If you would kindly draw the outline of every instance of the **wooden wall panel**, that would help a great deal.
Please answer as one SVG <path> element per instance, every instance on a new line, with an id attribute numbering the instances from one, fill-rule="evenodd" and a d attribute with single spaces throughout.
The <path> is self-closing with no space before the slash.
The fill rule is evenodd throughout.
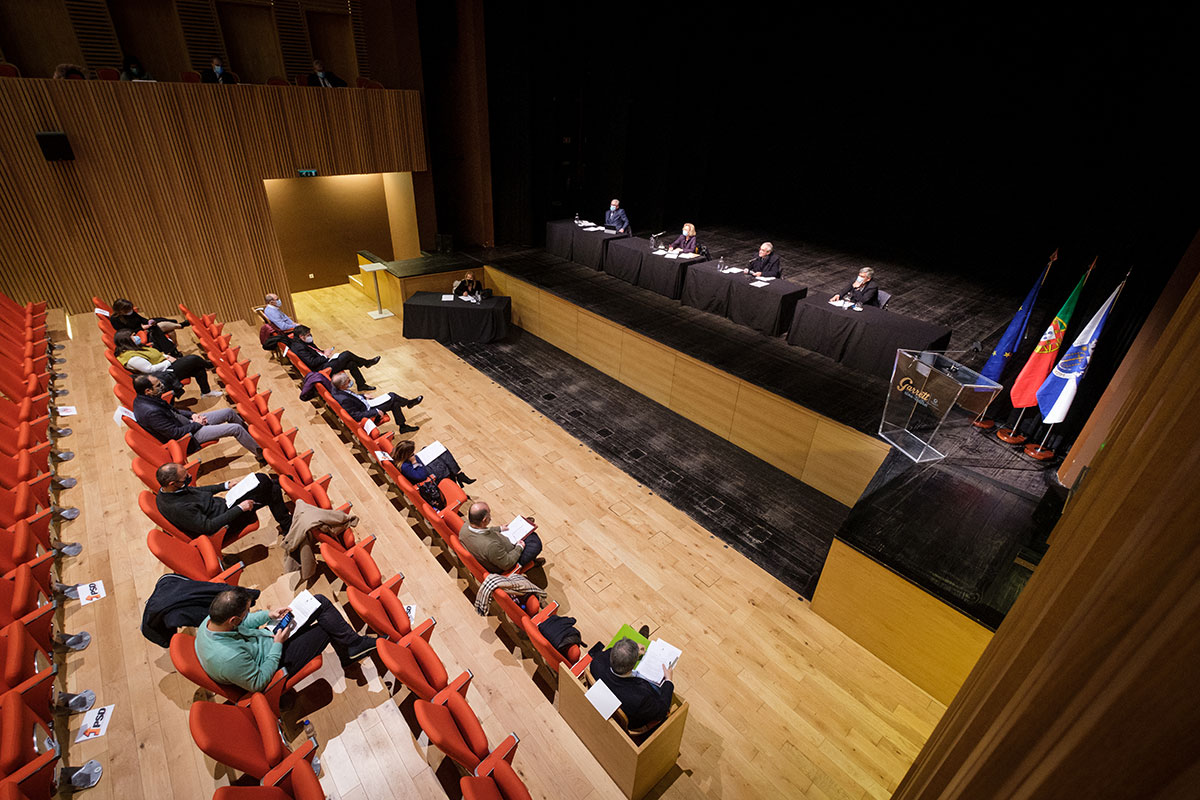
<path id="1" fill-rule="evenodd" d="M 419 101 L 416 92 L 349 90 L 320 93 L 299 88 L 33 80 L 0 80 L 0 217 L 0 288 L 20 300 L 43 299 L 74 312 L 90 309 L 93 293 L 108 299 L 128 293 L 150 314 L 175 313 L 178 301 L 226 318 L 245 317 L 266 291 L 289 292 L 262 180 L 295 176 L 298 167 L 315 167 L 324 175 L 422 170 L 426 168 Z M 65 130 L 77 158 L 71 162 L 45 162 L 33 135 L 38 130 Z"/>
<path id="2" fill-rule="evenodd" d="M 541 292 L 535 287 L 523 281 L 509 277 L 507 286 L 508 292 L 512 299 L 512 323 L 536 336 L 541 336 L 541 330 L 539 312 Z"/>
<path id="3" fill-rule="evenodd" d="M 212 57 L 220 57 L 230 70 L 237 73 L 236 65 L 230 65 L 217 15 L 214 0 L 175 0 L 178 17 L 188 51 L 188 58 L 191 69 L 198 72 L 211 67 Z M 176 80 L 179 76 L 172 76 L 168 79 Z"/>
<path id="4" fill-rule="evenodd" d="M 181 72 L 191 68 L 174 0 L 109 0 L 108 6 L 116 33 L 124 54 L 137 56 L 155 79 L 161 81 L 178 81 Z"/>
<path id="5" fill-rule="evenodd" d="M 577 345 L 577 325 L 578 309 L 569 302 L 543 292 L 540 299 L 541 338 L 558 348 L 570 353 L 575 352 Z"/>
<path id="6" fill-rule="evenodd" d="M 412 174 L 407 172 L 383 173 L 383 179 L 393 257 L 396 261 L 421 257 L 418 219 Z"/>
<path id="7" fill-rule="evenodd" d="M 242 82 L 265 84 L 270 77 L 284 77 L 286 72 L 276 36 L 272 8 L 265 5 L 252 5 L 236 2 L 220 2 L 217 6 L 217 14 L 228 58 L 227 68 L 236 73 Z"/>
<path id="8" fill-rule="evenodd" d="M 798 478 L 802 477 L 819 416 L 761 388 L 742 382 L 737 393 L 731 430 L 730 441 L 780 469 Z"/>
<path id="9" fill-rule="evenodd" d="M 35 3 L 24 0 L 0 0 L 0 45 L 7 61 L 16 65 L 25 77 L 50 78 L 57 64 L 65 62 L 83 65 L 84 56 L 71 24 L 65 3 L 61 0 L 47 0 Z"/>
<path id="10" fill-rule="evenodd" d="M 675 357 L 673 351 L 658 343 L 626 330 L 622 339 L 620 381 L 658 403 L 666 406 L 670 403 Z"/>
<path id="11" fill-rule="evenodd" d="M 76 37 L 85 60 L 83 64 L 93 71 L 101 67 L 119 68 L 122 56 L 111 17 L 105 0 L 66 0 L 66 5 Z"/>
<path id="12" fill-rule="evenodd" d="M 847 505 L 853 505 L 864 490 L 890 449 L 885 442 L 865 436 L 847 427 L 822 417 L 818 421 L 801 478 L 806 483 Z"/>
<path id="13" fill-rule="evenodd" d="M 358 73 L 357 55 L 350 16 L 346 12 L 346 7 L 343 3 L 342 13 L 331 13 L 308 9 L 305 14 L 313 58 L 322 60 L 326 67 L 344 79 L 350 86 L 354 86 Z"/>
<path id="14" fill-rule="evenodd" d="M 577 321 L 577 349 L 574 355 L 593 367 L 614 378 L 619 380 L 621 360 L 621 341 L 624 333 L 624 329 L 596 315 L 580 310 Z M 489 275 L 494 271 L 489 269 Z"/>
<path id="15" fill-rule="evenodd" d="M 730 438 L 734 410 L 739 388 L 738 379 L 689 357 L 680 354 L 675 360 L 671 394 L 669 406 L 672 410 L 726 439 Z"/>

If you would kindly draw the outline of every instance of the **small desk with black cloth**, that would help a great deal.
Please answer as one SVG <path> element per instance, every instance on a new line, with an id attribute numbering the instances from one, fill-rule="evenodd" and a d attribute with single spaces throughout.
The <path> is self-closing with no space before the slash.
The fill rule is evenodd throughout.
<path id="1" fill-rule="evenodd" d="M 572 257 L 572 243 L 574 232 L 577 227 L 573 220 L 559 220 L 546 222 L 546 249 L 549 253 L 570 261 Z"/>
<path id="2" fill-rule="evenodd" d="M 683 304 L 724 316 L 737 323 L 773 336 L 784 332 L 796 306 L 807 294 L 807 287 L 781 279 L 775 279 L 760 287 L 750 285 L 760 279 L 745 273 L 725 274 L 712 262 L 695 264 L 686 271 L 681 300 Z"/>
<path id="3" fill-rule="evenodd" d="M 443 301 L 441 292 L 416 292 L 403 303 L 403 334 L 406 339 L 433 339 L 443 343 L 456 342 L 492 342 L 506 337 L 511 319 L 511 297 L 499 296 L 484 299 L 477 303 L 457 298 Z"/>
<path id="4" fill-rule="evenodd" d="M 861 312 L 832 305 L 827 299 L 814 297 L 803 300 L 797 304 L 787 338 L 787 342 L 827 356 L 853 369 L 887 378 L 891 377 L 897 349 L 944 350 L 948 347 L 952 332 L 949 327 L 918 320 L 872 306 L 864 306 Z"/>

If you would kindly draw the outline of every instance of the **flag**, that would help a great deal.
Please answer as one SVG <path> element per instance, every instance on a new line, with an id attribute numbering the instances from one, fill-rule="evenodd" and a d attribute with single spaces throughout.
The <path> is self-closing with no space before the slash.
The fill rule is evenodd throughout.
<path id="1" fill-rule="evenodd" d="M 1074 343 L 1036 393 L 1038 405 L 1045 424 L 1056 424 L 1064 419 L 1072 403 L 1079 383 L 1084 375 L 1102 329 L 1111 308 L 1124 285 L 1124 280 L 1114 291 L 1081 332 Z"/>
<path id="2" fill-rule="evenodd" d="M 998 381 L 1004 369 L 1025 333 L 1029 318 L 1037 297 L 1052 264 L 1057 258 L 1057 250 L 1055 250 L 1041 275 L 1029 292 L 984 366 L 980 371 L 982 375 L 994 381 Z"/>
<path id="3" fill-rule="evenodd" d="M 1051 371 L 1065 335 L 1066 329 L 1080 294 L 1092 267 L 1081 278 L 1075 288 L 1042 336 L 1038 344 L 1011 387 L 1011 403 L 1014 408 L 1024 408 L 1036 405 L 1037 401 L 1036 392 Z"/>

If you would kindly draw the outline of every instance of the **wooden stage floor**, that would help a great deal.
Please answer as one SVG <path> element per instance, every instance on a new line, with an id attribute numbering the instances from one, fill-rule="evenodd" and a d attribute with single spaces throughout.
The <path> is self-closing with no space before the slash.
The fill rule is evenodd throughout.
<path id="1" fill-rule="evenodd" d="M 606 638 L 622 623 L 644 624 L 685 652 L 674 677 L 692 707 L 677 769 L 651 796 L 683 799 L 757 797 L 888 798 L 945 708 L 814 614 L 796 595 L 548 420 L 434 342 L 403 340 L 399 317 L 372 322 L 365 313 L 373 306 L 350 286 L 295 295 L 298 318 L 315 326 L 320 344 L 384 358 L 367 376 L 379 389 L 426 397 L 410 417 L 418 446 L 439 438 L 477 481 L 471 496 L 490 501 L 499 519 L 519 512 L 536 514 L 546 547 L 548 588 L 590 642 Z M 111 415 L 116 405 L 95 323 L 89 314 L 72 317 L 74 337 L 65 351 L 75 434 L 62 442 L 77 453 L 60 471 L 79 478 L 79 486 L 62 494 L 60 502 L 83 510 L 62 535 L 85 544 L 84 554 L 63 564 L 64 581 L 104 580 L 109 596 L 86 607 L 66 605 L 65 628 L 90 630 L 96 639 L 88 650 L 65 659 L 66 688 L 96 690 L 99 704 L 117 704 L 107 737 L 66 748 L 68 764 L 95 757 L 105 764 L 105 777 L 87 798 L 206 800 L 232 776 L 199 753 L 187 730 L 187 709 L 199 691 L 172 669 L 168 655 L 138 633 L 142 607 L 163 569 L 144 544 L 150 524 L 136 506 L 141 485 L 129 469 L 130 454 Z M 256 329 L 236 321 L 226 326 L 290 425 L 299 426 L 298 444 L 315 449 L 314 471 L 332 473 L 331 498 L 354 503 L 362 532 L 379 536 L 374 554 L 386 573 L 405 573 L 401 597 L 439 620 L 432 642 L 452 675 L 468 667 L 476 674 L 468 698 L 493 742 L 514 730 L 522 739 L 514 764 L 536 798 L 620 798 L 608 777 L 557 714 L 528 661 L 497 632 L 497 619 L 477 617 L 463 587 L 314 409 L 298 400 L 296 382 L 258 347 Z M 391 695 L 390 678 L 371 660 L 344 676 L 331 655 L 322 671 L 302 686 L 300 705 L 321 737 L 325 792 L 341 800 L 459 797 L 455 768 L 418 735 L 406 689 Z M 292 599 L 269 514 L 262 513 L 263 528 L 235 545 L 249 565 L 241 584 L 264 589 L 263 603 L 272 607 Z M 228 440 L 204 452 L 203 482 L 215 482 L 258 469 L 253 459 Z M 323 578 L 316 589 L 333 597 L 337 588 Z M 197 409 L 225 404 L 206 397 Z M 294 723 L 287 734 L 303 737 Z"/>

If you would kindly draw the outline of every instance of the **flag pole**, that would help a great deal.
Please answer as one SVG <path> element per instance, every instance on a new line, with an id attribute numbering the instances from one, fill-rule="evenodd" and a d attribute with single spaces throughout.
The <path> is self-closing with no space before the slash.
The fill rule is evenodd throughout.
<path id="1" fill-rule="evenodd" d="M 997 438 L 1009 444 L 1020 444 L 1026 441 L 1026 437 L 1018 433 L 1018 428 L 1026 408 L 1022 408 L 1014 425 L 1010 428 L 1003 428 L 996 431 Z"/>
<path id="2" fill-rule="evenodd" d="M 1053 458 L 1055 454 L 1053 450 L 1044 447 L 1046 442 L 1055 423 L 1051 423 L 1048 427 L 1045 435 L 1041 443 L 1036 445 L 1032 444 L 1026 444 L 1024 448 L 1025 454 L 1036 460 L 1043 461 L 1048 460 Z"/>

